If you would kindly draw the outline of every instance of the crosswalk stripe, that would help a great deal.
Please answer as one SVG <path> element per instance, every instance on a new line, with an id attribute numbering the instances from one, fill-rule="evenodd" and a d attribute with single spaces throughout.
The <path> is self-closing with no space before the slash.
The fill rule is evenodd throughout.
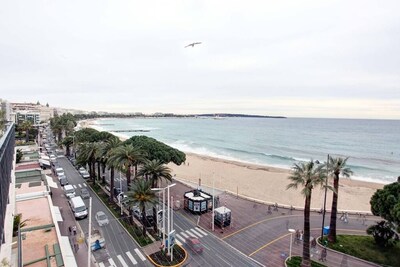
<path id="1" fill-rule="evenodd" d="M 128 257 L 135 266 L 137 264 L 137 262 L 129 251 L 127 252 L 126 253 Z"/>
<path id="2" fill-rule="evenodd" d="M 184 231 L 191 236 L 194 237 L 198 237 L 196 236 L 191 232 L 188 230 Z"/>
<path id="3" fill-rule="evenodd" d="M 183 242 L 186 243 L 186 240 L 178 234 L 176 234 L 176 237 Z"/>
<path id="4" fill-rule="evenodd" d="M 78 187 L 75 185 L 72 186 L 76 189 Z"/>
<path id="5" fill-rule="evenodd" d="M 82 185 L 80 184 L 77 185 L 81 188 L 82 188 Z"/>
<path id="6" fill-rule="evenodd" d="M 199 228 L 194 228 L 205 236 L 209 235 L 206 233 L 206 232 Z"/>
<path id="7" fill-rule="evenodd" d="M 135 251 L 142 261 L 145 261 L 146 259 L 143 255 L 138 248 L 133 249 L 135 250 Z"/>
<path id="8" fill-rule="evenodd" d="M 86 187 L 87 187 L 87 184 L 85 183 L 82 184 Z"/>
<path id="9" fill-rule="evenodd" d="M 99 265 L 99 267 L 105 267 L 105 264 L 102 262 L 100 262 Z"/>
<path id="10" fill-rule="evenodd" d="M 117 257 L 121 263 L 123 267 L 128 267 L 128 266 L 125 261 L 121 255 L 117 255 Z"/>
<path id="11" fill-rule="evenodd" d="M 112 267 L 116 267 L 117 265 L 115 263 L 112 258 L 109 258 L 108 260 Z"/>
<path id="12" fill-rule="evenodd" d="M 175 241 L 178 245 L 183 246 L 183 245 L 179 240 L 175 239 Z"/>
<path id="13" fill-rule="evenodd" d="M 195 229 L 190 229 L 190 231 L 194 233 L 196 235 L 200 237 L 204 237 L 199 233 L 194 230 Z"/>
<path id="14" fill-rule="evenodd" d="M 189 236 L 185 233 L 183 232 L 179 233 L 185 237 L 185 238 L 189 238 Z"/>

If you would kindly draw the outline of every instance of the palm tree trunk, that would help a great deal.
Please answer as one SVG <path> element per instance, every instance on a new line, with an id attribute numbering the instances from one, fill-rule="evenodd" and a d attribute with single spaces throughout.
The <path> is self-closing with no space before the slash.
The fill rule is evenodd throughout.
<path id="1" fill-rule="evenodd" d="M 66 156 L 69 157 L 70 155 L 70 147 L 68 144 L 66 147 Z"/>
<path id="2" fill-rule="evenodd" d="M 110 170 L 110 190 L 111 188 L 110 193 L 110 202 L 112 202 L 114 198 L 114 189 L 113 191 L 114 185 L 114 167 L 111 167 Z"/>
<path id="3" fill-rule="evenodd" d="M 106 165 L 104 161 L 103 160 L 101 164 L 102 168 L 102 183 L 105 184 L 106 183 L 105 178 L 105 173 Z"/>
<path id="4" fill-rule="evenodd" d="M 95 174 L 95 161 L 93 160 L 92 159 L 90 167 L 91 169 L 91 177 L 93 181 L 93 185 L 97 184 L 96 183 Z"/>
<path id="5" fill-rule="evenodd" d="M 143 231 L 143 235 L 145 238 L 146 234 L 146 227 L 145 222 L 146 218 L 145 205 L 144 205 L 142 209 L 142 217 Z"/>
<path id="6" fill-rule="evenodd" d="M 25 140 L 27 144 L 29 141 L 29 129 L 26 129 L 26 140 Z"/>
<path id="7" fill-rule="evenodd" d="M 310 191 L 310 195 L 306 197 L 305 201 L 304 218 L 304 224 L 303 245 L 303 254 L 301 266 L 304 267 L 309 267 L 311 266 L 310 255 L 310 241 L 309 243 L 310 235 L 310 215 L 311 197 L 311 193 Z"/>
<path id="8" fill-rule="evenodd" d="M 127 187 L 129 188 L 131 181 L 131 168 L 130 164 L 127 168 L 126 176 L 127 182 Z"/>
<path id="9" fill-rule="evenodd" d="M 332 202 L 331 215 L 330 226 L 328 238 L 329 242 L 334 243 L 336 243 L 336 231 L 337 211 L 338 194 L 339 184 L 339 174 L 336 174 L 335 172 L 334 183 L 334 189 Z"/>
<path id="10" fill-rule="evenodd" d="M 158 230 L 158 220 L 156 208 L 157 207 L 153 206 L 153 218 L 154 226 L 154 230 L 157 234 Z M 156 188 L 157 182 L 157 181 L 153 176 L 152 184 L 152 188 Z"/>
<path id="11" fill-rule="evenodd" d="M 101 177 L 99 176 L 101 175 L 100 172 L 100 161 L 97 161 L 97 178 L 100 180 Z"/>

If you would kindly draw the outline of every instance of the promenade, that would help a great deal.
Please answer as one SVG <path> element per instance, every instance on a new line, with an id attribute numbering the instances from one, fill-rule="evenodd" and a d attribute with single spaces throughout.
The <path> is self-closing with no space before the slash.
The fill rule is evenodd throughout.
<path id="1" fill-rule="evenodd" d="M 171 194 L 174 198 L 175 208 L 181 214 L 204 229 L 212 233 L 226 242 L 233 247 L 265 266 L 283 266 L 285 260 L 289 255 L 291 235 L 287 229 L 303 229 L 303 210 L 292 210 L 278 207 L 276 211 L 273 207 L 269 210 L 267 205 L 248 200 L 222 191 L 215 192 L 219 199 L 219 206 L 225 206 L 232 211 L 232 222 L 230 226 L 223 229 L 216 226 L 212 232 L 212 225 L 211 212 L 200 215 L 195 215 L 183 210 L 183 197 L 184 193 L 193 189 L 197 185 L 189 184 L 175 180 L 177 186 L 171 187 Z M 371 216 L 367 216 L 366 221 L 359 220 L 358 216 L 350 214 L 348 223 L 338 220 L 338 234 L 345 234 L 364 235 L 367 227 L 380 218 Z M 322 263 L 329 266 L 379 266 L 374 264 L 349 256 L 328 249 L 326 261 Z M 316 212 L 312 212 L 310 220 L 312 237 L 318 237 L 321 235 L 322 215 Z M 292 255 L 302 255 L 302 244 L 294 242 L 295 237 L 293 234 Z M 322 247 L 318 245 L 311 253 L 311 259 L 318 261 Z M 328 212 L 325 218 L 325 225 L 329 225 L 330 215 Z M 212 193 L 211 188 L 202 188 L 205 192 Z"/>

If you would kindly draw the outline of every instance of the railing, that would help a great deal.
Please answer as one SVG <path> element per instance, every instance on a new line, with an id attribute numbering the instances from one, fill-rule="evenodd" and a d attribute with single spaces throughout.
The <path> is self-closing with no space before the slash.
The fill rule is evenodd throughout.
<path id="1" fill-rule="evenodd" d="M 6 208 L 8 203 L 9 191 L 11 180 L 11 175 L 13 164 L 14 157 L 15 137 L 15 125 L 12 123 L 7 125 L 7 129 L 5 131 L 3 135 L 0 139 L 0 248 L 1 250 L 1 245 L 5 242 L 4 237 L 4 224 L 6 212 Z"/>

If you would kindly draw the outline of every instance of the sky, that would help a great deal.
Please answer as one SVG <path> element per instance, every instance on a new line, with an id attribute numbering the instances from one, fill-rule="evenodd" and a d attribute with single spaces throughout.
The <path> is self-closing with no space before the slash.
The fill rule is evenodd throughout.
<path id="1" fill-rule="evenodd" d="M 50 0 L 29 0 L 24 1 L 2 0 L 0 4 L 0 97 L 11 102 L 40 102 L 51 106 L 95 111 L 192 114 L 197 113 L 238 113 L 294 117 L 367 118 L 400 119 L 400 0 L 372 1 L 298 1 L 172 0 L 166 1 L 72 0 L 68 1 Z M 192 48 L 184 46 L 193 42 L 202 42 Z"/>

